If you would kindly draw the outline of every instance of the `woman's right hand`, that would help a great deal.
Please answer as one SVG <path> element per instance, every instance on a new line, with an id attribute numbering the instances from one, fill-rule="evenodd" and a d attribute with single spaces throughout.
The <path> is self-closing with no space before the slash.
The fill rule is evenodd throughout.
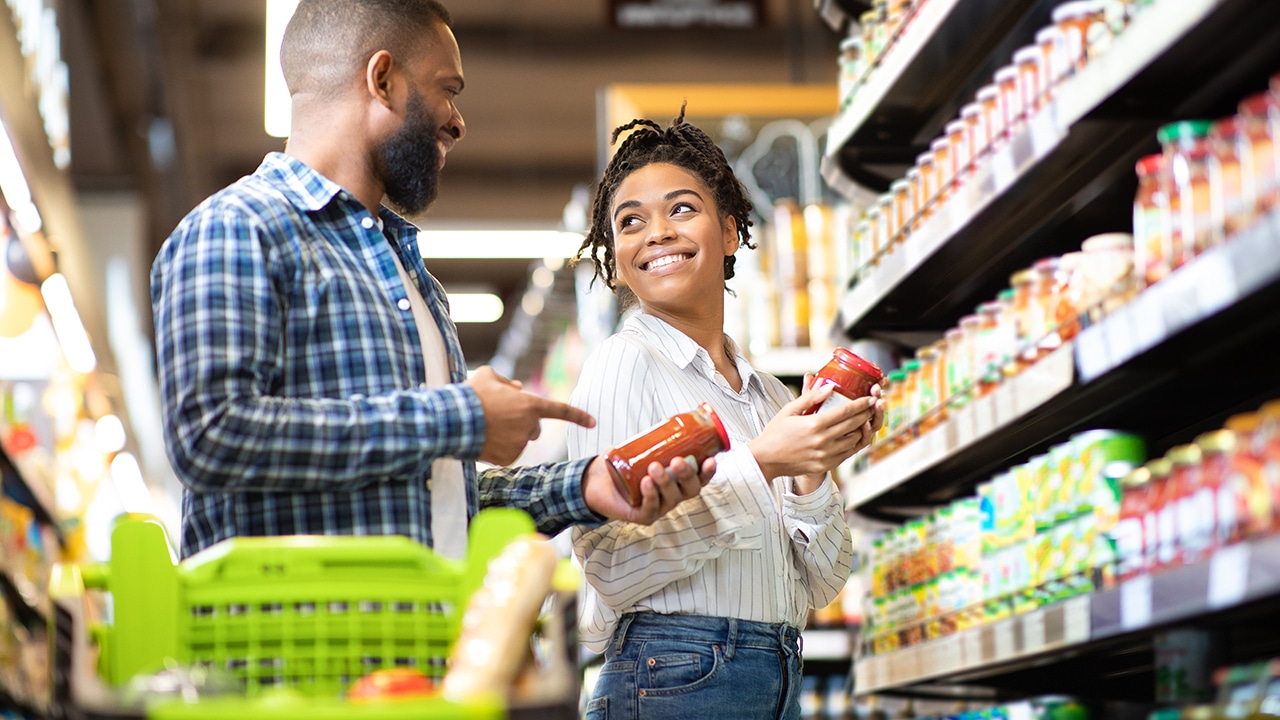
<path id="1" fill-rule="evenodd" d="M 868 438 L 874 435 L 872 424 L 875 419 L 879 398 L 875 396 L 865 397 L 837 407 L 810 415 L 802 414 L 808 409 L 825 401 L 833 391 L 832 385 L 823 383 L 814 389 L 811 377 L 806 375 L 804 392 L 794 400 L 782 407 L 757 438 L 749 442 L 748 446 L 767 480 L 782 476 L 823 475 L 864 447 Z"/>

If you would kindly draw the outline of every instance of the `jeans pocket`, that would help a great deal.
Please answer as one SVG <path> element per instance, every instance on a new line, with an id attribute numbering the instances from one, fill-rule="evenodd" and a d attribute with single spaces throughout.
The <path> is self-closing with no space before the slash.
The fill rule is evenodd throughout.
<path id="1" fill-rule="evenodd" d="M 589 701 L 585 709 L 584 720 L 608 720 L 608 697 L 598 697 Z"/>
<path id="2" fill-rule="evenodd" d="M 639 675 L 642 679 L 642 695 L 656 695 L 677 694 L 694 690 L 710 682 L 720 669 L 721 654 L 719 645 L 669 641 L 653 641 L 645 643 L 638 659 Z"/>

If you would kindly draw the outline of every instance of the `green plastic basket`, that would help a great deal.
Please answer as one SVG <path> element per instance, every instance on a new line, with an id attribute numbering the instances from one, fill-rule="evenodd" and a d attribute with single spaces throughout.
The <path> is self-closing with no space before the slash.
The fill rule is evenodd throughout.
<path id="1" fill-rule="evenodd" d="M 225 671 L 243 681 L 247 699 L 286 686 L 308 697 L 339 697 L 357 678 L 382 668 L 413 667 L 433 677 L 443 677 L 467 599 L 481 583 L 489 561 L 513 538 L 535 531 L 529 516 L 517 510 L 494 509 L 481 512 L 472 522 L 468 557 L 463 563 L 442 558 L 405 537 L 250 537 L 227 540 L 175 565 L 161 524 L 153 518 L 126 518 L 112 531 L 113 555 L 108 567 L 81 568 L 85 586 L 106 589 L 113 597 L 114 623 L 98 631 L 100 650 L 99 675 L 118 686 L 138 674 L 163 669 L 167 661 Z"/>

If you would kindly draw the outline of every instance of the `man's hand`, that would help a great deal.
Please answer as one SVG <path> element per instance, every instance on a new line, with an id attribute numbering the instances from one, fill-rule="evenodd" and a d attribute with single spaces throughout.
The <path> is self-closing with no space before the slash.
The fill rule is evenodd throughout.
<path id="1" fill-rule="evenodd" d="M 593 427 L 596 421 L 587 413 L 575 407 L 522 391 L 521 383 L 505 379 L 490 367 L 485 366 L 478 369 L 467 382 L 479 397 L 485 420 L 485 439 L 479 460 L 496 465 L 506 465 L 516 460 L 529 442 L 540 436 L 540 420 L 544 418 L 564 420 L 586 427 Z"/>
<path id="2" fill-rule="evenodd" d="M 666 469 L 658 462 L 651 463 L 646 476 L 640 480 L 641 502 L 640 506 L 632 506 L 627 495 L 620 490 L 611 476 L 604 455 L 599 455 L 589 466 L 583 482 L 583 496 L 589 508 L 607 518 L 649 525 L 687 499 L 697 496 L 714 475 L 716 467 L 714 458 L 709 458 L 702 464 L 701 473 L 683 458 L 677 458 Z"/>

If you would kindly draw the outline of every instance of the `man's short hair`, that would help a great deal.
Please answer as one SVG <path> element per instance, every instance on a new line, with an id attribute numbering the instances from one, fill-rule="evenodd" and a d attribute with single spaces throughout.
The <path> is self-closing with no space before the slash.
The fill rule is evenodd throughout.
<path id="1" fill-rule="evenodd" d="M 388 50 L 397 61 L 406 61 L 435 38 L 436 24 L 452 27 L 452 20 L 446 8 L 436 0 L 301 0 L 287 27 L 281 43 L 280 60 L 285 80 L 291 95 L 304 92 L 328 96 L 342 89 L 362 72 L 369 58 L 378 50 Z"/>

